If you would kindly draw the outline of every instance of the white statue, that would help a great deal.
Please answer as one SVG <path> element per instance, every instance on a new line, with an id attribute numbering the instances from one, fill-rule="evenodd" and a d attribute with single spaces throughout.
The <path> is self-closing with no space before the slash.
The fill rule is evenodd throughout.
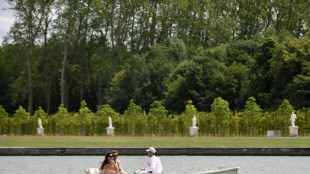
<path id="1" fill-rule="evenodd" d="M 196 127 L 196 117 L 195 114 L 192 120 L 192 127 Z"/>
<path id="2" fill-rule="evenodd" d="M 292 112 L 290 120 L 291 120 L 291 123 L 294 128 L 295 125 L 295 119 L 297 119 L 297 116 L 293 113 L 295 112 Z"/>
<path id="3" fill-rule="evenodd" d="M 39 128 L 43 128 L 41 119 L 39 118 L 38 120 Z"/>
<path id="4" fill-rule="evenodd" d="M 109 118 L 109 126 L 111 129 L 112 125 L 112 121 L 111 117 L 107 117 Z"/>

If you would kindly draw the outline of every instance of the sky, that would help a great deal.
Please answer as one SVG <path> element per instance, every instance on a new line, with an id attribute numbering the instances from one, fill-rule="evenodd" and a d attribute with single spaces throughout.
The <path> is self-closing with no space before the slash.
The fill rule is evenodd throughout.
<path id="1" fill-rule="evenodd" d="M 6 10 L 4 9 L 8 7 L 8 3 L 4 0 L 0 0 L 0 45 L 2 45 L 3 37 L 9 32 L 10 28 L 13 24 L 14 23 L 14 19 L 12 11 Z"/>

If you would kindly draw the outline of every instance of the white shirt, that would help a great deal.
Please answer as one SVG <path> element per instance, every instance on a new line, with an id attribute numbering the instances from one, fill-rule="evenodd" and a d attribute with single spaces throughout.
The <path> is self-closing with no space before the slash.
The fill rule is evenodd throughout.
<path id="1" fill-rule="evenodd" d="M 145 171 L 152 171 L 153 174 L 160 174 L 162 172 L 163 168 L 160 158 L 159 158 L 155 155 L 153 155 L 150 159 L 150 166 L 146 168 L 145 167 Z"/>

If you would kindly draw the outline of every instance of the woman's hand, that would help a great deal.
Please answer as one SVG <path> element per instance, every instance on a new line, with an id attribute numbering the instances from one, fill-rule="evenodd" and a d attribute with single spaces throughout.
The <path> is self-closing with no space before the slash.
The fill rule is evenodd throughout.
<path id="1" fill-rule="evenodd" d="M 108 161 L 110 164 L 113 164 L 114 162 L 112 158 L 109 158 Z"/>

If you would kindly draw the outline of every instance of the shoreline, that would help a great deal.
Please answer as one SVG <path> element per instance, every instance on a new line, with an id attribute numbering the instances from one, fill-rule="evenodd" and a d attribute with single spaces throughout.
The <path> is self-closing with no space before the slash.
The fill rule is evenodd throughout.
<path id="1" fill-rule="evenodd" d="M 223 147 L 221 148 L 217 147 L 213 148 L 207 147 L 208 148 L 200 147 L 155 147 L 158 152 L 160 156 L 225 156 L 310 156 L 310 147 L 299 147 L 295 148 L 285 147 L 274 148 L 266 147 L 267 148 L 261 147 L 256 148 L 238 147 L 234 148 L 228 147 Z M 147 147 L 107 147 L 86 147 L 82 148 L 68 147 L 63 148 L 55 147 L 35 148 L 37 147 L 0 147 L 0 156 L 102 156 L 107 152 L 113 150 L 117 150 L 120 155 L 129 156 L 145 156 L 145 151 Z"/>

